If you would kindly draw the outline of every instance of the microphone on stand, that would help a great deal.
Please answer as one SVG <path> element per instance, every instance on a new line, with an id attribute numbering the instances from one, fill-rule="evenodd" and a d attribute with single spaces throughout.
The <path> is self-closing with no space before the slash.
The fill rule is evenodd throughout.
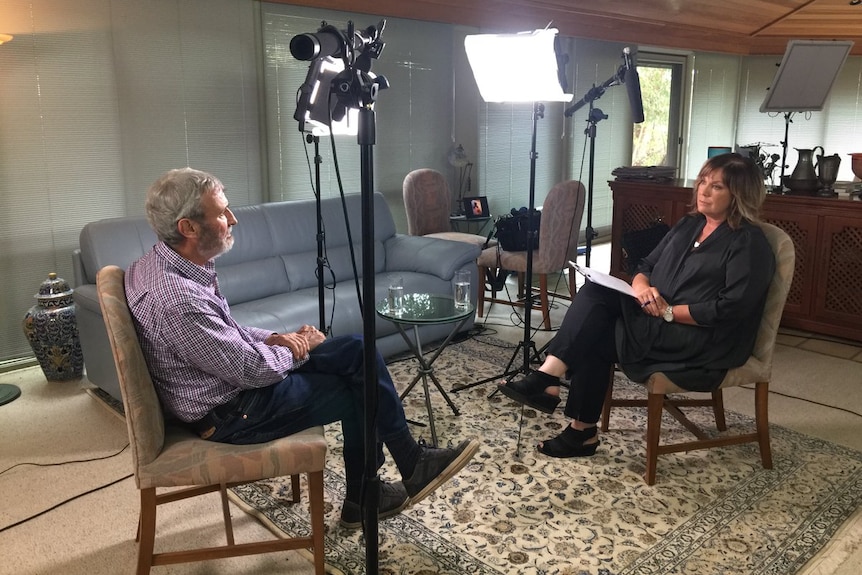
<path id="1" fill-rule="evenodd" d="M 626 46 L 623 50 L 624 68 L 623 81 L 626 85 L 633 123 L 642 123 L 644 120 L 644 114 L 639 75 L 635 66 L 631 58 L 630 48 Z"/>

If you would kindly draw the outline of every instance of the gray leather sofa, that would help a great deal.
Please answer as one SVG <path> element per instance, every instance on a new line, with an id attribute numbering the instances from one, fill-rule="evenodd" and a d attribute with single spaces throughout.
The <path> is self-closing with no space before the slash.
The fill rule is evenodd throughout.
<path id="1" fill-rule="evenodd" d="M 236 239 L 233 249 L 216 260 L 220 288 L 230 304 L 233 315 L 240 323 L 280 332 L 294 330 L 304 324 L 319 325 L 316 207 L 313 199 L 238 207 L 233 210 L 239 222 L 232 233 Z M 87 224 L 80 233 L 79 248 L 73 254 L 76 313 L 87 378 L 114 397 L 120 398 L 119 386 L 95 288 L 96 273 L 106 265 L 113 264 L 124 268 L 148 251 L 157 241 L 144 216 L 105 219 Z M 451 295 L 454 271 L 461 269 L 471 270 L 474 304 L 477 296 L 476 263 L 480 248 L 466 243 L 398 234 L 390 211 L 382 195 L 374 194 L 374 229 L 375 289 L 378 301 L 386 297 L 389 273 L 402 275 L 406 293 L 421 292 Z M 324 272 L 327 288 L 325 292 L 326 316 L 333 335 L 363 333 L 363 322 L 355 283 L 341 198 L 332 198 L 321 201 L 326 243 L 325 254 L 332 272 Z M 377 317 L 376 321 L 377 349 L 386 357 L 408 348 L 393 323 Z M 356 260 L 356 273 L 362 274 L 361 198 L 358 194 L 345 197 Z M 450 325 L 424 325 L 419 330 L 423 343 L 445 338 L 451 329 Z M 470 319 L 463 329 L 473 327 Z"/>

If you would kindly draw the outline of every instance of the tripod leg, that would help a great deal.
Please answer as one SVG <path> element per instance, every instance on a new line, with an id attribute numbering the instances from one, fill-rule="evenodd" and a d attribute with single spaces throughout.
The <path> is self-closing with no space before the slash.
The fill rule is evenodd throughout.
<path id="1" fill-rule="evenodd" d="M 520 448 L 522 436 L 523 423 L 524 419 L 524 410 L 525 406 L 522 403 L 520 412 L 519 425 L 517 442 L 516 446 L 515 457 L 519 460 L 521 457 Z"/>
<path id="2" fill-rule="evenodd" d="M 510 371 L 511 367 L 523 346 L 523 342 L 519 342 L 503 373 L 491 376 L 478 381 L 463 385 L 454 387 L 449 391 L 455 393 L 498 379 L 510 377 L 513 374 L 518 373 L 518 370 Z"/>

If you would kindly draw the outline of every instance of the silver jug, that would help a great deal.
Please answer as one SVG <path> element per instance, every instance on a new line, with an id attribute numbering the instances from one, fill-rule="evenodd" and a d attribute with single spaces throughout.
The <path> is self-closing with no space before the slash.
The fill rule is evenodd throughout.
<path id="1" fill-rule="evenodd" d="M 799 155 L 798 162 L 791 175 L 787 177 L 784 183 L 789 189 L 790 193 L 801 194 L 814 194 L 820 186 L 813 159 L 814 153 L 819 148 L 821 153 L 825 153 L 821 145 L 811 149 L 796 149 Z"/>

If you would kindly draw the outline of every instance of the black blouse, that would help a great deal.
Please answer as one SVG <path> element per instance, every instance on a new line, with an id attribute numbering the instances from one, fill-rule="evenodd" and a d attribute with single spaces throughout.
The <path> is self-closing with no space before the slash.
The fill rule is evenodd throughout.
<path id="1" fill-rule="evenodd" d="M 705 224 L 705 216 L 686 215 L 669 232 L 652 252 L 641 261 L 637 271 L 646 275 L 670 305 L 688 304 L 691 315 L 698 325 L 694 326 L 674 322 L 670 323 L 644 313 L 634 298 L 624 298 L 622 319 L 617 323 L 617 346 L 622 369 L 633 381 L 645 381 L 652 372 L 662 371 L 679 386 L 694 391 L 713 390 L 720 384 L 728 369 L 744 364 L 752 352 L 768 290 L 775 268 L 774 253 L 759 226 L 744 221 L 735 231 L 725 221 L 696 248 L 694 244 Z"/>

